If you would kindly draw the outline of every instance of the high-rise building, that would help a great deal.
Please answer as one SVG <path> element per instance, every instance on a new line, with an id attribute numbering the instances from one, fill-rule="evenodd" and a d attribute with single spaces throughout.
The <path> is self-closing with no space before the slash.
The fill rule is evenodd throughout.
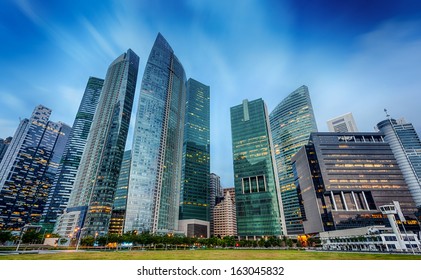
<path id="1" fill-rule="evenodd" d="M 135 125 L 132 152 L 132 157 L 125 225 L 125 232 L 129 231 L 172 232 L 178 230 L 180 183 L 181 179 L 184 125 L 186 98 L 186 76 L 182 66 L 168 43 L 162 35 L 158 34 L 148 59 L 143 76 Z"/>
<path id="2" fill-rule="evenodd" d="M 306 86 L 301 86 L 290 94 L 280 103 L 273 110 L 270 114 L 270 122 L 271 132 L 275 150 L 276 168 L 278 175 L 282 201 L 284 218 L 286 227 L 282 232 L 286 235 L 291 235 L 303 233 L 302 216 L 298 194 L 294 181 L 291 159 L 299 149 L 307 143 L 311 132 L 316 132 L 317 128 L 314 114 L 308 89 Z"/>
<path id="3" fill-rule="evenodd" d="M 184 220 L 195 219 L 205 221 L 210 221 L 210 188 L 209 190 L 210 178 L 210 92 L 209 87 L 191 78 L 187 82 L 187 92 L 185 122 L 183 151 L 182 168 L 182 175 L 180 195 L 180 199 L 179 220 Z"/>
<path id="4" fill-rule="evenodd" d="M 42 216 L 42 222 L 45 227 L 50 230 L 53 228 L 58 216 L 62 214 L 66 208 L 68 203 L 80 162 L 84 150 L 100 95 L 104 80 L 98 78 L 90 77 L 87 84 L 82 100 L 75 118 L 65 150 L 47 200 Z"/>
<path id="5" fill-rule="evenodd" d="M 414 215 L 416 208 L 397 162 L 389 145 L 384 138 L 384 133 L 311 133 L 310 143 L 301 149 L 292 159 L 296 183 L 300 192 L 303 209 L 303 216 L 305 233 L 311 234 L 320 232 L 379 225 L 388 225 L 387 217 L 381 214 L 380 206 L 392 204 L 392 201 L 398 201 L 407 220 L 405 226 L 407 230 L 419 230 L 417 222 Z"/>
<path id="6" fill-rule="evenodd" d="M 387 119 L 377 124 L 378 129 L 385 134 L 385 140 L 389 143 L 398 163 L 398 164 L 401 169 L 406 182 L 417 207 L 421 207 L 421 141 L 416 131 L 411 123 L 408 123 L 402 119 L 397 121 L 394 119 Z"/>
<path id="7" fill-rule="evenodd" d="M 358 132 L 358 131 L 355 120 L 354 119 L 352 113 L 346 113 L 346 114 L 336 117 L 327 121 L 327 124 L 329 132 Z"/>
<path id="8" fill-rule="evenodd" d="M 1 162 L 11 141 L 12 139 L 12 137 L 8 137 L 5 139 L 1 139 L 0 137 L 0 162 Z"/>
<path id="9" fill-rule="evenodd" d="M 227 236 L 237 236 L 237 223 L 236 218 L 235 195 L 235 188 L 224 188 L 223 191 L 224 195 L 222 200 L 214 207 L 214 215 L 213 213 L 214 221 L 214 236 L 222 237 Z"/>
<path id="10" fill-rule="evenodd" d="M 210 193 L 209 191 L 210 196 L 209 200 L 210 206 L 210 232 L 211 236 L 214 235 L 214 209 L 215 205 L 219 203 L 222 199 L 223 198 L 223 194 L 222 187 L 220 181 L 220 177 L 216 174 L 211 172 L 210 177 Z"/>
<path id="11" fill-rule="evenodd" d="M 273 146 L 271 138 L 269 122 L 266 106 L 261 98 L 253 101 L 244 100 L 242 104 L 235 106 L 230 109 L 231 115 L 231 125 L 235 189 L 237 222 L 237 230 L 239 238 L 261 238 L 267 236 L 282 236 L 281 223 L 285 225 L 281 215 L 282 211 L 282 203 L 280 199 L 279 184 L 275 168 L 275 162 Z"/>
<path id="12" fill-rule="evenodd" d="M 30 119 L 23 119 L 20 123 L 18 128 L 8 148 L 0 165 L 0 229 L 17 230 L 21 229 L 27 223 L 35 224 L 40 222 L 41 216 L 43 211 L 66 144 L 71 128 L 65 124 L 60 122 L 57 123 L 49 121 L 51 110 L 44 106 L 40 105 L 35 108 Z"/>
<path id="13" fill-rule="evenodd" d="M 106 235 L 108 231 L 117 183 L 120 171 L 130 120 L 137 79 L 139 57 L 130 49 L 112 62 L 108 69 L 86 144 L 75 180 L 74 186 L 65 215 L 71 215 L 69 209 L 76 207 L 77 211 L 81 207 L 87 207 L 86 215 L 83 222 L 83 215 L 80 216 L 78 226 L 82 235 L 101 236 Z"/>
<path id="14" fill-rule="evenodd" d="M 109 233 L 122 235 L 123 234 L 125 214 L 126 210 L 127 198 L 130 171 L 131 159 L 131 150 L 129 150 L 124 152 L 123 158 L 116 190 L 110 225 L 109 228 Z"/>

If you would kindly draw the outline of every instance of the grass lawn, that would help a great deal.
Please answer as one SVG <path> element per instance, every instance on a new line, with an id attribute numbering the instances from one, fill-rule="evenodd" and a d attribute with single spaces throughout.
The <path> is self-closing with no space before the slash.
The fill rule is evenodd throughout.
<path id="1" fill-rule="evenodd" d="M 218 250 L 190 250 L 168 251 L 117 251 L 85 252 L 81 251 L 77 252 L 62 252 L 41 254 L 0 255 L 0 260 L 421 260 L 421 255 L 376 254 L 366 253 L 323 252 L 288 250 Z"/>

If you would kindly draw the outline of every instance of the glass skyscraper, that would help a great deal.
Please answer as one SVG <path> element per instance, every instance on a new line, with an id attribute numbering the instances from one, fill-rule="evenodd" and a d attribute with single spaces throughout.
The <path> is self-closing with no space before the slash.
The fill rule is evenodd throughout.
<path id="1" fill-rule="evenodd" d="M 67 144 L 50 192 L 42 216 L 42 223 L 51 230 L 53 228 L 58 216 L 62 214 L 67 206 L 81 159 L 84 150 L 100 95 L 104 80 L 90 76 L 85 91 L 73 124 Z"/>
<path id="2" fill-rule="evenodd" d="M 1 163 L 2 159 L 4 156 L 8 147 L 9 147 L 9 145 L 12 139 L 12 137 L 8 137 L 5 139 L 1 139 L 0 137 L 0 161 Z"/>
<path id="3" fill-rule="evenodd" d="M 148 59 L 143 76 L 135 125 L 132 152 L 132 158 L 125 225 L 124 232 L 131 231 L 170 232 L 178 230 L 179 206 L 179 201 L 181 178 L 184 124 L 186 97 L 186 77 L 184 69 L 168 43 L 162 35 L 158 34 Z"/>
<path id="4" fill-rule="evenodd" d="M 280 103 L 273 110 L 270 114 L 270 125 L 275 151 L 276 167 L 278 175 L 283 207 L 283 214 L 285 219 L 286 229 L 283 229 L 284 233 L 289 235 L 298 234 L 303 232 L 302 217 L 297 189 L 294 183 L 294 175 L 292 169 L 291 159 L 300 148 L 308 143 L 309 137 L 311 132 L 317 132 L 317 128 L 308 88 L 305 86 L 301 86 L 289 95 Z"/>
<path id="5" fill-rule="evenodd" d="M 210 174 L 210 87 L 190 78 L 187 83 L 187 94 L 183 150 L 182 169 L 182 176 L 180 196 L 180 207 L 179 220 L 196 219 L 206 221 L 210 221 L 209 193 Z"/>
<path id="6" fill-rule="evenodd" d="M 218 204 L 223 198 L 223 192 L 222 187 L 220 181 L 220 176 L 214 173 L 210 173 L 210 197 L 209 201 L 210 207 L 210 234 L 214 236 L 214 209 L 217 203 Z"/>
<path id="7" fill-rule="evenodd" d="M 18 230 L 28 223 L 35 224 L 39 223 L 55 176 L 68 139 L 71 128 L 65 124 L 59 122 L 57 123 L 49 121 L 51 110 L 44 106 L 40 105 L 35 108 L 30 119 L 26 119 L 22 120 L 8 148 L 0 165 L 0 229 L 14 230 Z"/>
<path id="8" fill-rule="evenodd" d="M 389 143 L 394 154 L 401 169 L 406 182 L 408 184 L 409 190 L 414 200 L 417 207 L 421 208 L 421 142 L 419 137 L 412 124 L 408 123 L 403 120 L 396 121 L 395 119 L 387 119 L 377 124 L 378 129 L 385 134 L 385 140 Z"/>
<path id="9" fill-rule="evenodd" d="M 129 150 L 124 152 L 123 158 L 116 190 L 111 220 L 109 228 L 109 233 L 114 234 L 119 234 L 119 235 L 123 234 L 125 214 L 126 212 L 127 197 L 129 180 L 131 161 L 131 150 Z"/>
<path id="10" fill-rule="evenodd" d="M 237 230 L 239 238 L 260 238 L 270 236 L 282 236 L 281 222 L 283 224 L 281 213 L 282 206 L 281 205 L 278 181 L 275 171 L 275 162 L 273 146 L 270 133 L 269 121 L 266 106 L 261 98 L 253 101 L 244 100 L 242 104 L 231 108 L 231 124 L 235 191 L 237 219 Z"/>
<path id="11" fill-rule="evenodd" d="M 139 57 L 130 49 L 112 62 L 108 69 L 92 124 L 76 178 L 69 203 L 69 208 L 87 206 L 87 211 L 84 223 L 81 227 L 82 235 L 106 235 L 108 231 L 117 183 L 123 157 L 130 120 L 138 73 Z"/>

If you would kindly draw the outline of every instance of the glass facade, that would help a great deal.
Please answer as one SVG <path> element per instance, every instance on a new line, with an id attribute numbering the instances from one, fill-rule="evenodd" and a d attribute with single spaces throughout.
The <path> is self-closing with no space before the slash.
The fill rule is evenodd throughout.
<path id="1" fill-rule="evenodd" d="M 12 137 L 8 137 L 5 139 L 1 139 L 0 137 L 0 162 L 1 162 L 11 141 L 12 139 Z"/>
<path id="2" fill-rule="evenodd" d="M 86 144 L 69 203 L 69 207 L 89 206 L 83 227 L 84 231 L 82 235 L 107 235 L 109 226 L 116 188 L 128 132 L 137 78 L 139 58 L 131 49 L 120 56 L 109 66 Z"/>
<path id="3" fill-rule="evenodd" d="M 119 235 L 123 234 L 124 222 L 125 215 L 126 209 L 129 180 L 131 160 L 131 150 L 129 150 L 124 152 L 123 158 L 116 190 L 110 225 L 109 229 L 109 233 L 114 234 L 119 234 Z"/>
<path id="4" fill-rule="evenodd" d="M 385 134 L 385 140 L 389 143 L 394 154 L 401 169 L 412 196 L 418 208 L 421 207 L 421 142 L 419 137 L 412 124 L 404 121 L 397 121 L 393 119 L 388 119 L 377 124 L 378 129 Z"/>
<path id="5" fill-rule="evenodd" d="M 379 212 L 379 206 L 390 204 L 394 201 L 399 201 L 403 212 L 407 219 L 406 229 L 418 229 L 418 224 L 414 215 L 416 208 L 397 162 L 388 143 L 386 142 L 382 133 L 311 133 L 310 144 L 302 148 L 292 159 L 296 179 L 304 211 L 304 225 L 305 233 L 314 233 L 324 231 L 388 224 L 387 218 Z"/>
<path id="6" fill-rule="evenodd" d="M 187 83 L 187 96 L 184 135 L 182 173 L 180 196 L 179 220 L 194 219 L 206 221 L 210 221 L 210 191 L 209 187 L 210 181 L 210 103 L 210 87 L 190 78 Z"/>
<path id="7" fill-rule="evenodd" d="M 210 196 L 209 200 L 210 208 L 210 232 L 211 236 L 214 235 L 214 209 L 216 205 L 217 204 L 222 200 L 223 196 L 222 185 L 221 187 L 220 181 L 220 177 L 216 174 L 211 172 L 210 177 L 210 190 L 209 194 Z"/>
<path id="8" fill-rule="evenodd" d="M 178 230 L 179 202 L 181 176 L 184 124 L 186 97 L 186 76 L 182 66 L 168 43 L 162 35 L 158 34 L 148 59 L 143 76 L 135 125 L 132 152 L 132 157 L 125 226 L 124 231 L 134 231 L 166 232 Z"/>
<path id="9" fill-rule="evenodd" d="M 266 107 L 262 99 L 258 99 L 253 101 L 244 100 L 242 104 L 231 108 L 231 125 L 233 157 L 235 191 L 237 220 L 237 228 L 238 236 L 245 238 L 251 238 L 269 236 L 278 236 L 282 235 L 281 226 L 281 208 L 279 196 L 279 187 L 274 167 L 275 163 L 272 143 L 270 135 L 269 122 Z"/>
<path id="10" fill-rule="evenodd" d="M 278 174 L 284 215 L 286 226 L 283 233 L 288 235 L 299 234 L 303 232 L 302 217 L 297 189 L 294 183 L 294 175 L 293 173 L 291 159 L 299 149 L 307 143 L 311 132 L 317 132 L 317 128 L 314 114 L 308 89 L 306 86 L 302 86 L 290 94 L 280 103 L 275 108 L 270 114 L 270 125 L 275 152 L 276 168 Z"/>
<path id="11" fill-rule="evenodd" d="M 14 230 L 18 230 L 28 223 L 36 224 L 40 222 L 42 213 L 46 204 L 48 196 L 62 156 L 71 128 L 65 124 L 60 122 L 56 123 L 49 121 L 51 110 L 39 104 L 35 109 L 30 119 L 26 119 L 22 120 L 5 155 L 0 167 L 0 229 Z"/>
<path id="12" fill-rule="evenodd" d="M 89 79 L 70 134 L 67 144 L 50 192 L 48 198 L 45 208 L 42 215 L 42 222 L 45 227 L 52 230 L 57 219 L 57 216 L 62 214 L 67 206 L 81 159 L 84 150 L 100 95 L 104 80 L 98 78 L 90 77 Z"/>

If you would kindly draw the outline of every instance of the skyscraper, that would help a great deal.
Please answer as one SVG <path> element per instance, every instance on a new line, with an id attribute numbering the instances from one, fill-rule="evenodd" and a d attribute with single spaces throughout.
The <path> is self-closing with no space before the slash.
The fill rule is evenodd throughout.
<path id="1" fill-rule="evenodd" d="M 2 159 L 4 156 L 8 147 L 9 147 L 9 145 L 12 139 L 12 137 L 8 137 L 5 139 L 1 139 L 0 137 L 0 161 L 1 163 Z"/>
<path id="2" fill-rule="evenodd" d="M 275 172 L 275 162 L 273 146 L 271 138 L 269 122 L 266 106 L 261 98 L 253 101 L 244 100 L 242 104 L 236 106 L 231 108 L 231 122 L 234 174 L 237 220 L 237 228 L 238 236 L 245 238 L 261 238 L 265 236 L 282 236 L 281 223 L 284 224 L 281 214 L 282 210 L 277 174 Z"/>
<path id="3" fill-rule="evenodd" d="M 328 129 L 331 132 L 358 132 L 358 130 L 354 119 L 352 113 L 348 113 L 343 115 L 339 116 L 327 121 Z"/>
<path id="4" fill-rule="evenodd" d="M 418 208 L 421 208 L 421 142 L 419 137 L 412 124 L 402 120 L 397 121 L 394 119 L 387 119 L 377 124 L 378 129 L 385 134 L 385 140 L 389 143 L 394 154 L 401 169 L 406 182 L 409 188 L 409 190 Z"/>
<path id="5" fill-rule="evenodd" d="M 82 235 L 106 235 L 108 231 L 117 183 L 124 151 L 130 120 L 137 79 L 139 57 L 130 49 L 112 62 L 108 69 L 92 124 L 76 177 L 68 208 L 77 207 L 88 207 L 83 226 L 80 222 L 80 228 Z"/>
<path id="6" fill-rule="evenodd" d="M 8 148 L 0 165 L 0 229 L 18 230 L 28 223 L 36 224 L 40 222 L 42 212 L 46 203 L 50 189 L 66 144 L 71 128 L 65 124 L 59 122 L 57 123 L 49 121 L 51 110 L 39 104 L 34 110 L 30 119 L 26 119 L 22 120 Z"/>
<path id="7" fill-rule="evenodd" d="M 222 200 L 214 208 L 214 215 L 213 213 L 214 221 L 214 235 L 222 237 L 227 236 L 237 236 L 236 208 L 235 205 L 235 188 L 224 188 L 223 191 L 224 195 Z"/>
<path id="8" fill-rule="evenodd" d="M 42 216 L 42 223 L 51 230 L 55 223 L 58 215 L 61 215 L 67 206 L 81 159 L 84 150 L 100 95 L 104 80 L 98 78 L 90 77 L 87 84 L 84 94 L 73 124 L 67 144 L 50 192 Z"/>
<path id="9" fill-rule="evenodd" d="M 279 178 L 279 182 L 283 207 L 283 213 L 287 229 L 283 229 L 284 233 L 289 235 L 298 234 L 303 232 L 302 219 L 298 194 L 294 181 L 294 177 L 292 169 L 291 158 L 303 145 L 307 144 L 311 132 L 316 132 L 317 128 L 308 88 L 303 85 L 290 94 L 280 103 L 275 108 L 270 114 L 270 125 L 275 152 L 276 168 Z"/>
<path id="10" fill-rule="evenodd" d="M 210 180 L 210 98 L 210 92 L 209 87 L 195 80 L 190 78 L 187 83 L 187 93 L 183 149 L 182 170 L 182 178 L 181 182 L 179 220 L 197 219 L 204 221 L 210 221 L 210 192 L 209 188 Z"/>
<path id="11" fill-rule="evenodd" d="M 123 158 L 116 190 L 111 220 L 109 228 L 109 233 L 114 234 L 119 234 L 119 235 L 123 234 L 125 214 L 126 213 L 127 197 L 129 180 L 131 160 L 131 150 L 129 150 L 124 152 Z"/>
<path id="12" fill-rule="evenodd" d="M 209 201 L 210 205 L 210 234 L 214 236 L 214 208 L 216 204 L 220 202 L 221 201 L 223 197 L 223 193 L 222 188 L 220 181 L 220 177 L 216 174 L 211 172 L 210 177 L 210 197 Z"/>
<path id="13" fill-rule="evenodd" d="M 125 226 L 124 232 L 133 231 L 170 232 L 178 230 L 179 202 L 182 162 L 183 140 L 186 97 L 186 76 L 182 66 L 168 43 L 162 35 L 158 34 L 148 59 L 142 81 L 136 118 L 132 150 L 132 157 Z"/>
<path id="14" fill-rule="evenodd" d="M 315 233 L 319 232 L 388 224 L 386 217 L 381 214 L 379 207 L 383 205 L 392 204 L 392 201 L 399 201 L 403 213 L 408 221 L 405 227 L 409 230 L 420 230 L 414 215 L 416 208 L 400 169 L 389 145 L 385 140 L 383 133 L 311 133 L 310 143 L 302 148 L 292 159 L 296 182 L 302 198 L 305 233 Z"/>

